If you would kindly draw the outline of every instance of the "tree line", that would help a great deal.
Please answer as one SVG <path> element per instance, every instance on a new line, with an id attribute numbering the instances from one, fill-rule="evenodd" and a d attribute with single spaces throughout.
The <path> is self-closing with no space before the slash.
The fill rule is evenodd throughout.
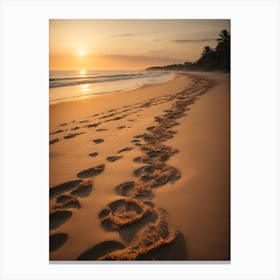
<path id="1" fill-rule="evenodd" d="M 175 70 L 220 70 L 230 72 L 230 34 L 227 30 L 223 30 L 219 33 L 219 37 L 217 39 L 217 45 L 214 49 L 208 46 L 205 46 L 198 60 L 194 62 L 185 62 L 182 64 L 174 64 L 168 65 L 161 67 L 151 67 L 146 69 L 151 70 L 160 70 L 162 69 Z"/>

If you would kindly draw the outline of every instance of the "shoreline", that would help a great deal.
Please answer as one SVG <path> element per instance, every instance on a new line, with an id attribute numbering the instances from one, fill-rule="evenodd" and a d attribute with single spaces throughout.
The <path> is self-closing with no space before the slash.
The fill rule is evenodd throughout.
<path id="1" fill-rule="evenodd" d="M 198 184 L 200 177 L 191 176 L 195 170 L 205 170 L 205 166 L 211 165 L 211 158 L 200 157 L 201 150 L 212 136 L 211 130 L 207 130 L 206 139 L 203 133 L 203 121 L 197 126 L 197 119 L 207 112 L 207 103 L 211 101 L 215 111 L 219 111 L 219 106 L 225 105 L 224 113 L 228 113 L 227 98 L 220 104 L 220 94 L 229 95 L 225 86 L 219 87 L 227 82 L 227 78 L 216 74 L 177 73 L 174 79 L 163 84 L 147 85 L 137 89 L 116 94 L 96 96 L 87 99 L 50 105 L 50 140 L 59 139 L 50 145 L 50 184 L 52 196 L 50 202 L 51 224 L 51 243 L 59 247 L 50 254 L 50 260 L 100 259 L 164 259 L 168 255 L 174 260 L 196 260 L 211 259 L 211 249 L 218 238 L 226 244 L 229 240 L 228 231 L 214 232 L 206 239 L 205 232 L 198 234 L 196 225 L 185 221 L 194 219 L 189 213 L 201 213 L 195 204 L 190 208 L 189 188 L 196 186 L 200 186 L 202 196 L 209 184 Z M 223 178 L 223 188 L 219 190 L 225 195 L 219 198 L 225 203 L 219 210 L 229 211 L 228 198 L 227 173 Z M 222 251 L 217 250 L 216 259 L 229 261 L 228 246 L 224 245 Z M 203 174 L 210 179 L 217 178 L 213 182 L 219 182 L 219 168 L 227 162 L 223 160 L 216 163 L 215 174 L 209 178 L 209 173 Z M 152 232 L 154 235 L 153 246 L 148 248 L 143 242 Z M 217 201 L 214 195 L 211 201 L 204 201 L 211 210 Z M 223 143 L 228 140 L 219 133 L 214 142 Z M 71 194 L 71 200 L 62 204 L 57 200 Z M 198 226 L 210 219 L 207 214 L 201 217 Z M 199 245 L 202 240 L 208 240 L 203 253 Z M 219 118 L 211 119 L 211 113 L 208 118 L 208 126 L 213 122 L 220 122 Z M 221 224 L 223 228 L 230 218 L 225 217 Z M 207 97 L 211 97 L 203 106 L 199 105 Z M 174 194 L 180 200 L 178 204 L 172 198 Z M 229 149 L 226 145 L 219 158 Z M 193 158 L 186 153 L 190 148 Z M 210 189 L 215 190 L 215 185 L 210 183 Z M 189 243 L 196 236 L 201 238 Z M 139 248 L 136 255 L 132 248 Z M 219 128 L 227 129 L 226 123 Z M 119 208 L 124 209 L 124 213 L 119 213 Z M 200 138 L 196 131 L 202 131 Z M 201 140 L 207 141 L 201 146 Z M 189 225 L 193 231 L 188 230 Z M 198 141 L 199 145 L 194 145 Z"/>
<path id="2" fill-rule="evenodd" d="M 174 71 L 164 71 L 164 74 L 168 74 L 168 76 L 155 76 L 157 77 L 149 76 L 149 78 L 157 79 L 156 81 L 150 80 L 141 81 L 141 79 L 148 79 L 148 77 L 128 78 L 128 79 L 101 81 L 100 82 L 94 81 L 85 83 L 73 84 L 61 86 L 53 87 L 49 88 L 49 92 L 50 96 L 54 94 L 55 91 L 59 91 L 56 95 L 64 96 L 62 95 L 67 95 L 67 96 L 54 99 L 50 100 L 50 105 L 59 103 L 64 102 L 74 101 L 95 96 L 95 95 L 114 94 L 121 92 L 130 91 L 140 88 L 144 86 L 149 85 L 163 84 L 174 79 L 175 77 Z M 68 96 L 67 91 L 76 92 L 76 95 Z M 100 86 L 99 90 L 95 89 Z M 85 93 L 91 91 L 91 93 Z M 80 92 L 83 91 L 83 94 Z M 153 71 L 150 73 L 154 73 Z"/>
<path id="3" fill-rule="evenodd" d="M 173 93 L 177 90 L 183 90 L 185 86 L 181 85 L 183 79 L 181 73 L 177 73 L 171 80 L 165 82 L 152 84 L 144 84 L 139 87 L 122 91 L 106 93 L 107 94 L 94 94 L 85 98 L 81 98 L 72 100 L 68 100 L 52 104 L 49 105 L 50 111 L 50 119 L 52 119 L 52 114 L 54 114 L 58 111 L 62 111 L 66 110 L 67 104 L 70 109 L 78 107 L 78 111 L 84 109 L 85 115 L 93 111 L 91 106 L 95 106 L 95 101 L 101 105 L 103 98 L 105 101 L 109 100 L 113 103 L 111 106 L 107 104 L 98 109 L 98 111 L 105 110 L 114 106 L 122 106 L 120 102 L 116 102 L 116 97 L 113 96 L 117 95 L 119 100 L 123 98 L 127 99 L 131 96 L 136 96 L 137 100 L 143 100 L 149 96 L 149 94 L 145 94 L 145 98 L 141 98 L 140 94 L 142 93 L 142 90 L 149 91 L 149 93 L 156 91 L 160 91 L 160 94 L 167 94 L 169 89 Z M 71 120 L 69 118 L 63 120 L 64 116 L 61 116 L 60 121 L 62 122 Z M 74 115 L 72 119 L 79 117 L 82 117 L 82 115 Z M 50 126 L 53 126 L 52 121 L 50 121 Z M 170 89 L 174 85 L 174 90 Z M 186 77 L 186 83 L 188 79 Z M 97 108 L 93 109 L 97 110 Z M 52 129 L 52 127 L 49 128 Z"/>

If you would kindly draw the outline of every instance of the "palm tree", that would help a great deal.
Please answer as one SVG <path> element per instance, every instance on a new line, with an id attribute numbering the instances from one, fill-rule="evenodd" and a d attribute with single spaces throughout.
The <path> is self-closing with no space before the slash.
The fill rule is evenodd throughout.
<path id="1" fill-rule="evenodd" d="M 214 52 L 213 49 L 208 46 L 205 46 L 202 52 L 200 59 L 197 61 L 198 65 L 208 66 L 212 63 L 211 62 L 213 55 Z"/>
<path id="2" fill-rule="evenodd" d="M 206 55 L 210 53 L 212 49 L 208 46 L 205 46 L 203 50 L 203 55 Z"/>
<path id="3" fill-rule="evenodd" d="M 218 44 L 216 48 L 217 56 L 222 56 L 222 64 L 223 68 L 229 69 L 230 67 L 230 33 L 226 30 L 225 29 L 221 31 L 217 40 L 218 42 Z"/>
<path id="4" fill-rule="evenodd" d="M 221 31 L 219 35 L 219 38 L 217 40 L 219 44 L 221 43 L 225 43 L 230 41 L 230 33 L 226 30 L 225 29 Z"/>

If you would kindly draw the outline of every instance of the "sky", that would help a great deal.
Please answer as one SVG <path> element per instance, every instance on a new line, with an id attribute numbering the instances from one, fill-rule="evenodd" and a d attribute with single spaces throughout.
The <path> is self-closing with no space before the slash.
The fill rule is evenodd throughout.
<path id="1" fill-rule="evenodd" d="M 216 47 L 217 43 L 216 39 L 221 30 L 226 29 L 230 32 L 230 20 L 216 19 L 218 20 L 186 20 L 182 19 L 170 20 L 140 20 L 136 19 L 118 20 L 85 20 L 87 19 L 77 20 L 51 19 L 49 23 L 50 31 L 49 45 L 50 65 L 51 70 L 110 69 L 142 69 L 153 66 L 160 66 L 169 64 L 180 63 L 187 61 L 194 61 L 198 59 L 204 46 Z"/>

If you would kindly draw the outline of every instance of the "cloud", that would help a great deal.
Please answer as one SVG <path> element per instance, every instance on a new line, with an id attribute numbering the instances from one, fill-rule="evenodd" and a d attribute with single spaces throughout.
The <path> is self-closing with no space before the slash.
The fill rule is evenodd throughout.
<path id="1" fill-rule="evenodd" d="M 109 55 L 102 55 L 103 58 L 113 59 L 120 60 L 128 60 L 141 61 L 141 60 L 145 61 L 149 60 L 150 61 L 162 61 L 177 62 L 181 62 L 183 61 L 175 58 L 165 57 L 154 56 L 136 55 L 127 55 L 115 54 L 111 54 Z"/>
<path id="2" fill-rule="evenodd" d="M 109 55 L 103 55 L 101 58 L 109 65 L 118 65 L 119 69 L 124 68 L 128 69 L 132 67 L 135 68 L 145 68 L 153 66 L 161 66 L 169 64 L 180 63 L 181 63 L 186 60 L 180 60 L 175 58 L 167 57 L 156 56 L 136 55 L 128 55 L 116 54 L 113 54 Z"/>
<path id="3" fill-rule="evenodd" d="M 120 34 L 114 35 L 117 37 L 132 37 L 138 35 L 135 33 L 122 33 L 124 34 Z"/>
<path id="4" fill-rule="evenodd" d="M 171 40 L 171 42 L 178 43 L 178 44 L 185 43 L 201 43 L 213 41 L 214 41 L 218 40 L 213 38 L 211 39 L 181 39 Z"/>

